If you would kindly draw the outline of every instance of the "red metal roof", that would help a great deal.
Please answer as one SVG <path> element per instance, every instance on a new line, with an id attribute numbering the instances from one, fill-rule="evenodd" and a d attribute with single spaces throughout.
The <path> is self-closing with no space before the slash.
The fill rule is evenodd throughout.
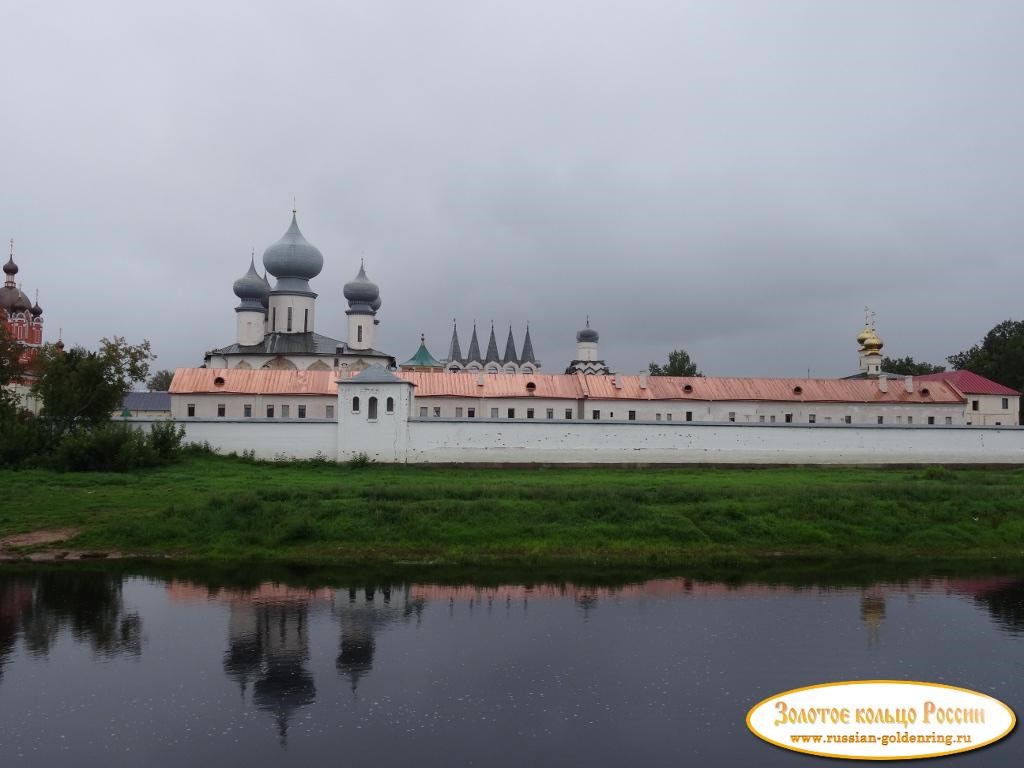
<path id="1" fill-rule="evenodd" d="M 395 374 L 416 386 L 415 395 L 419 397 L 503 398 L 526 397 L 557 399 L 720 401 L 903 403 L 961 403 L 965 400 L 959 391 L 941 379 L 929 380 L 927 387 L 915 386 L 913 392 L 907 393 L 902 380 L 889 380 L 887 392 L 882 392 L 874 379 L 770 379 L 764 378 L 615 376 L 589 376 L 582 374 L 506 374 L 399 371 Z M 336 395 L 338 374 L 332 371 L 205 369 L 177 369 L 170 389 L 171 393 L 291 394 Z"/>
<path id="2" fill-rule="evenodd" d="M 919 381 L 944 381 L 951 384 L 964 394 L 980 394 L 1010 396 L 1019 396 L 1021 393 L 970 371 L 964 370 L 957 370 L 917 376 L 913 378 Z"/>

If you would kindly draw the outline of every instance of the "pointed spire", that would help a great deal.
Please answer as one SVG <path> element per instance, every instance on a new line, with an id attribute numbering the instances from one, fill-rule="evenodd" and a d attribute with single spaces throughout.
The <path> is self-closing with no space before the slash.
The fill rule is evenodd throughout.
<path id="1" fill-rule="evenodd" d="M 529 324 L 527 324 L 526 332 L 523 345 L 521 358 L 519 359 L 520 364 L 527 363 L 537 365 L 536 361 L 531 338 Z"/>
<path id="2" fill-rule="evenodd" d="M 518 356 L 516 350 L 511 323 L 510 325 L 504 355 L 501 361 L 503 365 L 509 363 L 518 363 Z"/>
<path id="3" fill-rule="evenodd" d="M 448 363 L 463 363 L 461 349 L 457 332 L 457 324 L 455 319 L 453 317 L 453 332 L 447 360 Z"/>
<path id="4" fill-rule="evenodd" d="M 484 363 L 499 362 L 498 352 L 493 321 L 492 319 L 490 333 L 487 350 L 484 360 Z"/>
<path id="5" fill-rule="evenodd" d="M 476 324 L 474 320 L 470 346 L 465 361 L 466 364 L 473 362 L 481 363 L 482 361 L 478 339 Z"/>

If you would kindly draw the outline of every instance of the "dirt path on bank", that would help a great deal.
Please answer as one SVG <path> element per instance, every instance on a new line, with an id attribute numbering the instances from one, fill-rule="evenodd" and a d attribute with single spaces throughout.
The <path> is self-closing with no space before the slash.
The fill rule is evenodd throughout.
<path id="1" fill-rule="evenodd" d="M 63 549 L 57 547 L 27 552 L 23 550 L 58 544 L 76 536 L 81 532 L 81 528 L 68 527 L 55 529 L 45 529 L 22 534 L 16 534 L 0 538 L 0 562 L 15 562 L 20 561 L 43 562 L 69 560 L 97 559 L 118 558 L 120 553 L 95 552 Z"/>

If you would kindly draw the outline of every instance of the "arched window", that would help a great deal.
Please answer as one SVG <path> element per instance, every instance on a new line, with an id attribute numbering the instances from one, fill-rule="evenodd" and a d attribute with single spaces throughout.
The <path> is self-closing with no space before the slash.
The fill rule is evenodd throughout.
<path id="1" fill-rule="evenodd" d="M 394 413 L 394 397 L 388 397 L 386 401 L 386 413 L 390 414 Z"/>
<path id="2" fill-rule="evenodd" d="M 360 409 L 360 400 L 358 396 L 352 398 L 352 413 L 358 413 Z"/>
<path id="3" fill-rule="evenodd" d="M 368 420 L 376 420 L 378 415 L 378 399 L 375 397 L 370 397 L 368 400 Z"/>

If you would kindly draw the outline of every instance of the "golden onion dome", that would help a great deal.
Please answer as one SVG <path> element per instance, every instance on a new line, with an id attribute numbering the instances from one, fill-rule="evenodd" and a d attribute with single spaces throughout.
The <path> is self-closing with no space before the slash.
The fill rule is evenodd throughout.
<path id="1" fill-rule="evenodd" d="M 884 345 L 882 341 L 872 329 L 866 339 L 862 342 L 865 349 L 871 351 L 876 351 L 881 350 Z"/>
<path id="2" fill-rule="evenodd" d="M 863 346 L 866 340 L 874 334 L 870 326 L 871 325 L 866 324 L 862 331 L 861 331 L 856 338 L 857 342 L 862 346 Z"/>

